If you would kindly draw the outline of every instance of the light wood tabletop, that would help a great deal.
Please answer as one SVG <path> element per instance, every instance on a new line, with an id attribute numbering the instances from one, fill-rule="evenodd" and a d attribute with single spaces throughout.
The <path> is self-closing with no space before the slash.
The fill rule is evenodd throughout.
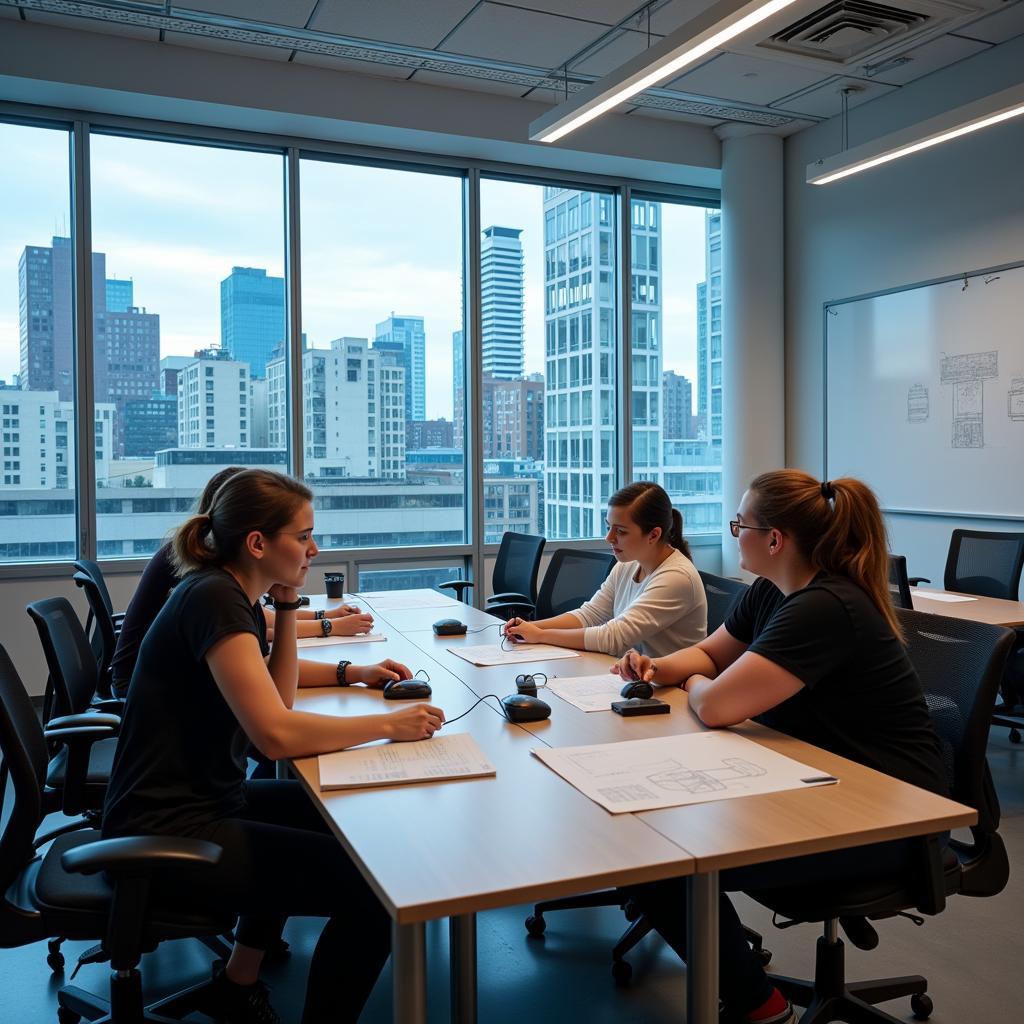
<path id="1" fill-rule="evenodd" d="M 956 618 L 1009 627 L 1024 627 L 1024 602 L 922 588 L 914 588 L 911 593 L 915 610 Z M 969 598 L 965 601 L 946 601 L 941 598 L 948 594 L 954 596 Z M 937 597 L 930 597 L 931 593 Z"/>

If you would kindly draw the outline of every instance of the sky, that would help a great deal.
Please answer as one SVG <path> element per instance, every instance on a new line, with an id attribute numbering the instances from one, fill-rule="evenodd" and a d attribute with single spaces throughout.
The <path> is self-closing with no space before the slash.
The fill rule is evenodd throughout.
<path id="1" fill-rule="evenodd" d="M 220 342 L 220 283 L 235 266 L 260 267 L 275 277 L 284 273 L 284 162 L 280 155 L 91 135 L 92 249 L 106 254 L 106 277 L 133 278 L 135 304 L 160 315 L 161 355 L 186 354 Z M 452 332 L 462 328 L 462 181 L 459 177 L 305 160 L 300 172 L 302 303 L 303 331 L 317 348 L 340 336 L 374 337 L 376 324 L 392 314 L 424 317 L 427 343 L 427 416 L 452 416 Z M 0 379 L 10 380 L 19 368 L 18 261 L 25 244 L 50 246 L 52 236 L 70 234 L 68 137 L 64 132 L 0 124 L 0 240 Z M 664 366 L 696 379 L 696 284 L 704 278 L 704 210 L 665 204 L 662 217 L 662 279 Z M 543 372 L 543 207 L 541 186 L 485 180 L 481 186 L 482 224 L 522 228 L 525 270 L 525 360 L 527 372 Z"/>

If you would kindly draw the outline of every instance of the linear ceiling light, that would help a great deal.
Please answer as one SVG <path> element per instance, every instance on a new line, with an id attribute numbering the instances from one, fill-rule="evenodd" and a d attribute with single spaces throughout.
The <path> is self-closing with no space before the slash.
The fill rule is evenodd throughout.
<path id="1" fill-rule="evenodd" d="M 1024 85 L 1009 88 L 993 95 L 947 112 L 910 127 L 853 148 L 831 157 L 820 159 L 807 166 L 807 183 L 817 185 L 827 184 L 1024 114 Z"/>
<path id="2" fill-rule="evenodd" d="M 643 91 L 677 74 L 685 67 L 718 49 L 727 42 L 797 1 L 792 0 L 720 0 L 709 8 L 640 54 L 531 123 L 528 135 L 532 141 L 554 142 Z"/>

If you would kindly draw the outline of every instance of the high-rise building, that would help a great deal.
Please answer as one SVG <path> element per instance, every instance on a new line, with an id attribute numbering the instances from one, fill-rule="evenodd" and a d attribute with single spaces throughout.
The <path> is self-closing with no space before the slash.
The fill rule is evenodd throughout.
<path id="1" fill-rule="evenodd" d="M 233 267 L 230 275 L 221 282 L 221 347 L 235 360 L 248 363 L 250 376 L 261 378 L 266 376 L 266 365 L 274 350 L 285 341 L 286 333 L 284 278 L 268 276 L 266 270 L 261 268 Z"/>
<path id="2" fill-rule="evenodd" d="M 696 312 L 697 316 L 697 395 L 696 432 L 697 436 L 704 439 L 708 438 L 709 416 L 709 392 L 710 386 L 709 363 L 708 310 L 708 286 L 706 280 L 697 284 Z"/>
<path id="3" fill-rule="evenodd" d="M 483 403 L 483 450 L 485 459 L 532 459 L 538 462 L 544 458 L 544 404 L 545 386 L 543 376 L 535 373 L 527 379 L 509 380 L 496 380 L 486 371 L 483 377 L 481 392 Z"/>
<path id="4" fill-rule="evenodd" d="M 481 248 L 482 369 L 496 380 L 510 380 L 522 378 L 524 369 L 524 259 L 520 228 L 491 226 L 484 229 Z"/>
<path id="5" fill-rule="evenodd" d="M 721 259 L 722 232 L 720 210 L 709 210 L 706 215 L 705 236 L 706 281 L 698 286 L 698 417 L 702 418 L 706 439 L 712 444 L 714 458 L 721 461 L 723 395 L 722 388 L 722 282 Z"/>
<path id="6" fill-rule="evenodd" d="M 98 337 L 94 352 L 95 393 L 98 399 L 113 402 L 117 408 L 114 442 L 117 455 L 125 454 L 128 446 L 137 447 L 137 443 L 128 439 L 129 425 L 124 409 L 128 400 L 147 401 L 154 392 L 159 390 L 160 316 L 134 306 L 122 311 L 107 311 L 103 317 L 95 320 L 106 324 L 101 341 Z"/>
<path id="7" fill-rule="evenodd" d="M 178 447 L 178 405 L 176 396 L 154 393 L 147 399 L 128 399 L 124 404 L 124 447 L 121 453 L 124 459 L 152 458 L 158 450 Z"/>
<path id="8" fill-rule="evenodd" d="M 405 417 L 406 421 L 426 419 L 426 407 L 425 332 L 423 317 L 396 316 L 393 312 L 390 317 L 376 325 L 373 349 L 392 355 L 391 364 L 404 368 L 405 396 Z"/>
<path id="9" fill-rule="evenodd" d="M 674 370 L 663 371 L 662 381 L 663 435 L 664 440 L 694 438 L 692 408 L 692 383 L 686 376 L 677 374 Z"/>
<path id="10" fill-rule="evenodd" d="M 449 448 L 453 447 L 453 422 L 443 418 L 431 420 L 406 422 L 406 449 Z"/>
<path id="11" fill-rule="evenodd" d="M 268 447 L 268 378 L 250 378 L 250 447 L 263 449 Z"/>
<path id="12" fill-rule="evenodd" d="M 178 408 L 178 443 L 181 448 L 246 448 L 250 447 L 249 394 L 249 372 L 247 363 L 230 358 L 230 353 L 222 349 L 205 349 L 197 352 L 194 358 L 179 373 L 177 398 Z"/>
<path id="13" fill-rule="evenodd" d="M 453 446 L 465 451 L 464 439 L 465 433 L 465 360 L 464 332 L 460 330 L 452 333 L 453 381 Z"/>
<path id="14" fill-rule="evenodd" d="M 194 357 L 175 355 L 161 357 L 159 364 L 159 389 L 163 395 L 178 395 L 178 375 L 183 368 L 193 361 Z"/>
<path id="15" fill-rule="evenodd" d="M 105 283 L 105 296 L 106 308 L 108 312 L 125 312 L 135 305 L 133 294 L 133 280 L 107 279 Z"/>
<path id="16" fill-rule="evenodd" d="M 634 199 L 631 204 L 631 277 L 632 415 L 633 473 L 637 479 L 660 482 L 659 476 L 662 462 L 662 425 L 661 412 L 663 352 L 661 322 L 661 256 L 660 203 Z"/>

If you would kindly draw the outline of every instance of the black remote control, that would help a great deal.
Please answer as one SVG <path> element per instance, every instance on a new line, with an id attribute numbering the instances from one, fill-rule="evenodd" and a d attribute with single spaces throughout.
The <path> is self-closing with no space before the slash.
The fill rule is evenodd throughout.
<path id="1" fill-rule="evenodd" d="M 656 698 L 634 698 L 622 701 L 612 702 L 611 707 L 613 711 L 624 717 L 658 714 L 667 714 L 671 710 L 670 705 Z"/>

